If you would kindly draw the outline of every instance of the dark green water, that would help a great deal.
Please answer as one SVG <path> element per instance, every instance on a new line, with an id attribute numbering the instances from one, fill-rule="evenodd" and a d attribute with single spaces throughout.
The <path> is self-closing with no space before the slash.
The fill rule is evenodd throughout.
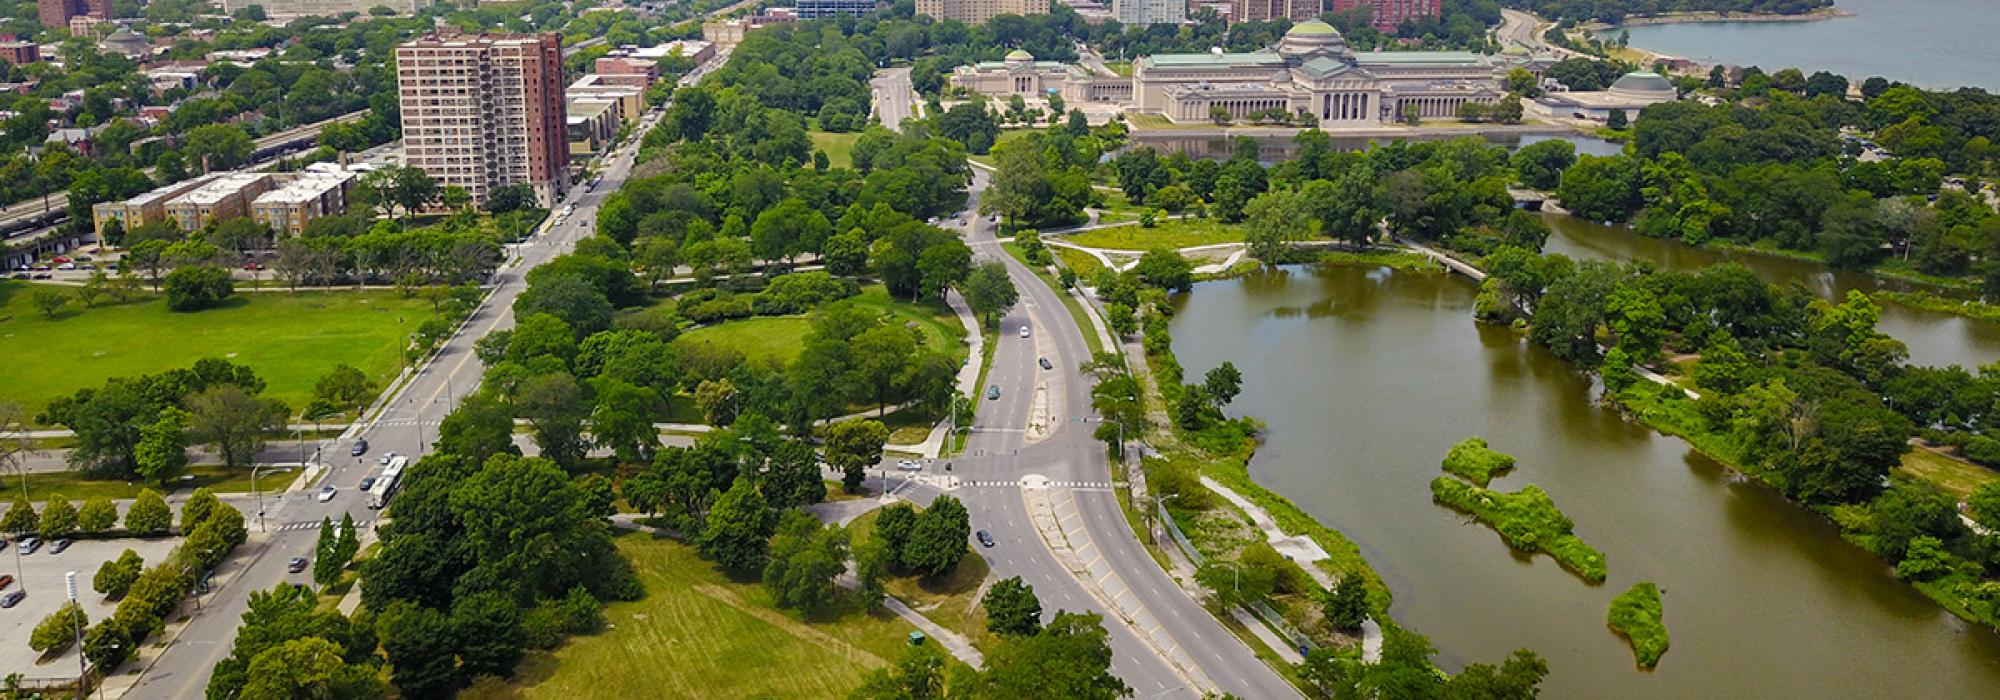
<path id="1" fill-rule="evenodd" d="M 1749 252 L 1726 252 L 1690 246 L 1680 242 L 1647 237 L 1621 226 L 1608 226 L 1571 216 L 1544 214 L 1543 219 L 1552 230 L 1545 251 L 1577 258 L 1625 261 L 1650 260 L 1662 269 L 1693 270 L 1727 260 L 1741 263 L 1761 277 L 1778 284 L 1800 282 L 1824 299 L 1839 299 L 1849 290 L 1910 289 L 1913 285 L 1860 272 L 1834 269 L 1816 262 Z M 1931 366 L 1959 365 L 1971 369 L 2000 360 L 2000 324 L 1886 303 L 1877 328 L 1909 345 L 1912 363 Z"/>
<path id="2" fill-rule="evenodd" d="M 1269 437 L 1250 467 L 1254 477 L 1356 541 L 1396 594 L 1394 616 L 1433 639 L 1446 666 L 1499 659 L 1518 646 L 1536 649 L 1552 665 L 1545 698 L 2000 698 L 2000 636 L 1967 626 L 1894 578 L 1878 559 L 1840 540 L 1832 524 L 1687 449 L 1592 404 L 1590 381 L 1508 331 L 1481 326 L 1469 318 L 1475 287 L 1462 278 L 1345 266 L 1270 271 L 1235 280 L 1204 283 L 1182 298 L 1174 327 L 1177 353 L 1192 377 L 1227 359 L 1245 372 L 1245 392 L 1229 409 L 1267 421 Z M 1516 556 L 1493 532 L 1431 502 L 1427 485 L 1451 443 L 1476 434 L 1520 459 L 1519 469 L 1495 484 L 1510 491 L 1537 482 L 1575 520 L 1578 535 L 1608 554 L 1609 580 L 1599 587 L 1585 584 L 1547 559 Z M 1628 646 L 1603 625 L 1610 598 L 1641 579 L 1662 585 L 1672 646 L 1655 672 L 1635 671 Z"/>

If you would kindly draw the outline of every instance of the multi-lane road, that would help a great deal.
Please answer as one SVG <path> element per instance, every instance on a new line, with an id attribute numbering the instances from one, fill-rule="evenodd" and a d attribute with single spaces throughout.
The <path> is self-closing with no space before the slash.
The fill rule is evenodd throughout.
<path id="1" fill-rule="evenodd" d="M 474 342 L 489 333 L 513 327 L 512 302 L 524 288 L 526 271 L 573 248 L 575 242 L 590 235 L 590 226 L 603 199 L 618 189 L 630 172 L 638 144 L 658 113 L 651 115 L 601 169 L 601 184 L 587 191 L 581 184 L 571 188 L 568 200 L 575 212 L 516 248 L 519 260 L 496 274 L 490 295 L 446 344 L 395 392 L 375 418 L 327 445 L 321 459 L 327 471 L 317 482 L 339 489 L 331 501 L 320 503 L 310 489 L 271 500 L 262 519 L 270 534 L 262 544 L 247 546 L 234 556 L 248 558 L 248 566 L 211 597 L 173 645 L 148 670 L 134 689 L 135 698 L 192 698 L 201 696 L 213 666 L 228 654 L 250 594 L 284 581 L 306 583 L 309 575 L 286 573 L 286 561 L 295 556 L 312 557 L 317 535 L 314 527 L 297 527 L 298 523 L 319 523 L 323 517 L 338 521 L 344 513 L 372 526 L 379 513 L 368 508 L 357 482 L 376 469 L 377 455 L 389 451 L 415 456 L 426 452 L 443 417 L 478 386 L 484 369 L 473 351 Z M 359 457 L 348 456 L 356 438 L 368 441 L 369 452 Z M 255 513 L 246 513 L 257 529 Z"/>
<path id="2" fill-rule="evenodd" d="M 874 113 L 882 125 L 898 131 L 903 121 L 914 116 L 917 100 L 910 77 L 911 69 L 907 67 L 880 70 L 870 82 L 873 93 Z"/>

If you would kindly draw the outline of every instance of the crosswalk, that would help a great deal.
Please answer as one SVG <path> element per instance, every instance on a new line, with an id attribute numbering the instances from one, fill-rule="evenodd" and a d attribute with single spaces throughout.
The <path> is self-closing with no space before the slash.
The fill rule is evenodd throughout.
<path id="1" fill-rule="evenodd" d="M 1052 480 L 1047 482 L 1047 486 L 1054 487 L 1109 489 L 1113 487 L 1113 482 L 1095 481 L 1074 481 Z M 1023 484 L 1017 480 L 966 480 L 959 483 L 964 487 L 1015 488 L 1020 488 Z"/>
<path id="2" fill-rule="evenodd" d="M 315 529 L 321 527 L 321 522 L 317 521 L 299 521 L 295 522 L 290 522 L 277 526 L 276 529 L 282 531 L 293 531 Z M 359 520 L 354 522 L 357 529 L 364 529 L 372 522 L 368 520 Z M 338 526 L 338 521 L 334 521 L 334 526 Z"/>

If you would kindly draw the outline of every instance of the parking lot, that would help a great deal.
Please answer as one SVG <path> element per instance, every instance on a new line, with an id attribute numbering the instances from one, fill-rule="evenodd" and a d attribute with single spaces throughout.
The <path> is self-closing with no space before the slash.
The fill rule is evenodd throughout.
<path id="1" fill-rule="evenodd" d="M 79 540 L 62 554 L 51 554 L 48 543 L 32 554 L 18 556 L 20 569 L 16 569 L 17 541 L 9 538 L 4 551 L 0 551 L 0 574 L 16 576 L 18 580 L 0 591 L 26 590 L 28 596 L 12 609 L 0 609 L 0 669 L 19 672 L 29 678 L 73 678 L 77 672 L 77 650 L 73 644 L 63 655 L 39 664 L 41 654 L 29 649 L 29 640 L 34 627 L 66 602 L 64 573 L 73 570 L 78 573 L 79 598 L 91 623 L 105 619 L 116 606 L 91 589 L 92 579 L 103 562 L 114 559 L 126 549 L 135 550 L 150 567 L 169 553 L 180 538 L 123 538 L 100 540 Z"/>

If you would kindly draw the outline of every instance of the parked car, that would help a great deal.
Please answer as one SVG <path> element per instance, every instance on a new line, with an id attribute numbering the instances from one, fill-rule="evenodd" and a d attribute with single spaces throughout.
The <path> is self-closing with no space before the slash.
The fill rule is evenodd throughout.
<path id="1" fill-rule="evenodd" d="M 1044 370 L 1051 370 L 1053 367 L 1051 361 L 1046 357 L 1040 357 L 1038 360 L 1040 367 Z"/>
<path id="2" fill-rule="evenodd" d="M 19 604 L 26 596 L 25 590 L 13 590 L 0 597 L 0 608 L 12 608 Z"/>
<path id="3" fill-rule="evenodd" d="M 308 565 L 308 560 L 303 557 L 294 557 L 288 561 L 287 568 L 288 572 L 293 573 L 299 573 L 305 570 Z"/>
<path id="4" fill-rule="evenodd" d="M 77 269 L 75 263 L 65 262 L 57 265 L 56 269 L 64 271 L 73 270 Z"/>
<path id="5" fill-rule="evenodd" d="M 30 280 L 33 276 L 29 273 L 21 272 L 23 273 L 15 273 L 12 275 L 12 279 L 17 280 Z"/>
<path id="6" fill-rule="evenodd" d="M 18 545 L 18 553 L 22 555 L 32 554 L 41 547 L 42 541 L 36 537 L 31 536 L 21 539 Z"/>
<path id="7" fill-rule="evenodd" d="M 1025 325 L 1020 328 L 1019 335 L 1020 338 L 1026 338 L 1030 337 L 1030 327 Z"/>
<path id="8" fill-rule="evenodd" d="M 985 529 L 977 530 L 976 537 L 982 546 L 990 548 L 995 546 L 995 541 L 991 534 Z"/>
<path id="9" fill-rule="evenodd" d="M 376 477 L 372 476 L 368 476 L 361 480 L 358 487 L 360 490 L 365 491 L 369 490 L 376 481 Z"/>
<path id="10" fill-rule="evenodd" d="M 996 385 L 990 385 L 986 393 L 986 400 L 995 400 L 999 398 L 1000 394 L 1000 388 Z"/>
<path id="11" fill-rule="evenodd" d="M 316 497 L 319 502 L 325 503 L 333 499 L 337 494 L 337 488 L 330 485 L 322 487 Z"/>
<path id="12" fill-rule="evenodd" d="M 48 272 L 37 272 L 32 275 L 32 278 L 40 280 L 45 279 L 52 279 L 52 274 Z"/>
<path id="13" fill-rule="evenodd" d="M 368 442 L 364 439 L 357 439 L 353 445 L 350 451 L 351 456 L 360 456 L 364 454 L 368 451 Z"/>
<path id="14" fill-rule="evenodd" d="M 56 541 L 51 545 L 50 552 L 52 555 L 61 553 L 73 545 L 74 541 L 69 538 L 64 538 Z"/>
<path id="15" fill-rule="evenodd" d="M 10 574 L 6 575 L 0 575 L 0 590 L 12 585 L 16 578 Z"/>
<path id="16" fill-rule="evenodd" d="M 65 256 L 56 256 L 51 258 L 51 262 L 59 264 L 72 262 L 72 260 Z"/>

